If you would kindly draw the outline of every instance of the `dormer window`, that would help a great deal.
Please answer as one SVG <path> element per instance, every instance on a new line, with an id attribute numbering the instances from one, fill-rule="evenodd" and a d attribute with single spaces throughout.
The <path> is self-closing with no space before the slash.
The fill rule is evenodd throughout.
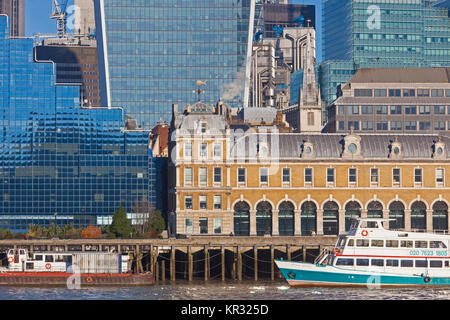
<path id="1" fill-rule="evenodd" d="M 440 160 L 444 160 L 447 158 L 446 155 L 446 146 L 444 142 L 442 142 L 440 136 L 438 140 L 434 142 L 433 149 L 433 153 L 432 157 L 435 159 Z"/>
<path id="2" fill-rule="evenodd" d="M 313 159 L 315 156 L 315 152 L 313 143 L 310 142 L 309 138 L 306 138 L 303 142 L 303 144 L 300 151 L 301 153 L 301 157 L 307 159 Z"/>
<path id="3" fill-rule="evenodd" d="M 207 128 L 207 124 L 206 122 L 202 122 L 201 121 L 200 126 L 201 133 L 206 133 Z"/>
<path id="4" fill-rule="evenodd" d="M 391 141 L 390 149 L 389 158 L 393 159 L 398 160 L 403 158 L 402 148 L 402 144 L 399 142 L 397 137 L 396 136 L 394 141 Z"/>

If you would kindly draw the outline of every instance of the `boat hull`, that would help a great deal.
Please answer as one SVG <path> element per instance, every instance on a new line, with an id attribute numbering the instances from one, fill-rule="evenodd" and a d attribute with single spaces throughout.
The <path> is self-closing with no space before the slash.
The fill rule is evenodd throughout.
<path id="1" fill-rule="evenodd" d="M 409 275 L 389 273 L 361 271 L 353 270 L 345 270 L 331 266 L 319 266 L 314 264 L 297 262 L 281 261 L 275 261 L 286 280 L 291 287 L 364 287 L 371 288 L 386 287 L 437 286 L 450 286 L 450 277 L 427 277 L 423 275 Z"/>
<path id="2" fill-rule="evenodd" d="M 85 274 L 75 275 L 70 273 L 60 272 L 6 272 L 4 273 L 0 273 L 0 286 L 63 286 L 79 284 L 81 286 L 142 286 L 155 284 L 152 273 L 140 274 Z"/>

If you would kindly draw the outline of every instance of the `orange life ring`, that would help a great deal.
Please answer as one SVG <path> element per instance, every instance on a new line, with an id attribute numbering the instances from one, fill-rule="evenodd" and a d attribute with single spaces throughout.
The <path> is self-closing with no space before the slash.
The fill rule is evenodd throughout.
<path id="1" fill-rule="evenodd" d="M 14 258 L 13 257 L 9 257 L 8 260 L 9 263 L 13 263 L 14 262 Z"/>
<path id="2" fill-rule="evenodd" d="M 362 230 L 361 235 L 363 236 L 367 236 L 368 235 L 368 231 L 366 230 Z"/>
<path id="3" fill-rule="evenodd" d="M 89 276 L 86 278 L 86 282 L 88 283 L 91 283 L 93 280 L 91 276 Z"/>
<path id="4" fill-rule="evenodd" d="M 48 262 L 45 266 L 45 268 L 49 270 L 50 268 L 51 270 L 51 264 L 49 263 Z"/>
<path id="5" fill-rule="evenodd" d="M 341 252 L 340 251 L 339 249 L 335 249 L 334 251 L 335 255 L 337 255 Z"/>

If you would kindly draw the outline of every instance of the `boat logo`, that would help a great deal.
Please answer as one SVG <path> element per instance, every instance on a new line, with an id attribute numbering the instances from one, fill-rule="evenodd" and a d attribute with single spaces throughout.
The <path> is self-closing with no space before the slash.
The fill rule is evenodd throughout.
<path id="1" fill-rule="evenodd" d="M 45 266 L 46 269 L 51 269 L 51 264 L 49 263 L 48 262 Z"/>
<path id="2" fill-rule="evenodd" d="M 291 279 L 294 279 L 296 275 L 294 274 L 296 273 L 290 272 L 286 275 Z"/>

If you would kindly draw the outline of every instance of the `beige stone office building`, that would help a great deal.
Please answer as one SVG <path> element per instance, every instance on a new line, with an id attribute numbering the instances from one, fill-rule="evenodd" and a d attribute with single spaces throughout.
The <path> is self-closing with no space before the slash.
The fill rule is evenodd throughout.
<path id="1" fill-rule="evenodd" d="M 449 231 L 450 139 L 444 135 L 430 134 L 366 134 L 354 131 L 344 135 L 338 134 L 293 133 L 286 130 L 282 117 L 271 123 L 250 124 L 243 121 L 238 121 L 222 106 L 213 107 L 199 103 L 179 111 L 175 109 L 171 132 L 169 179 L 169 211 L 173 212 L 175 233 L 195 235 L 223 235 L 248 236 L 333 235 L 347 231 L 353 217 L 379 217 L 393 219 L 389 223 L 390 229 L 415 230 L 445 232 Z"/>

